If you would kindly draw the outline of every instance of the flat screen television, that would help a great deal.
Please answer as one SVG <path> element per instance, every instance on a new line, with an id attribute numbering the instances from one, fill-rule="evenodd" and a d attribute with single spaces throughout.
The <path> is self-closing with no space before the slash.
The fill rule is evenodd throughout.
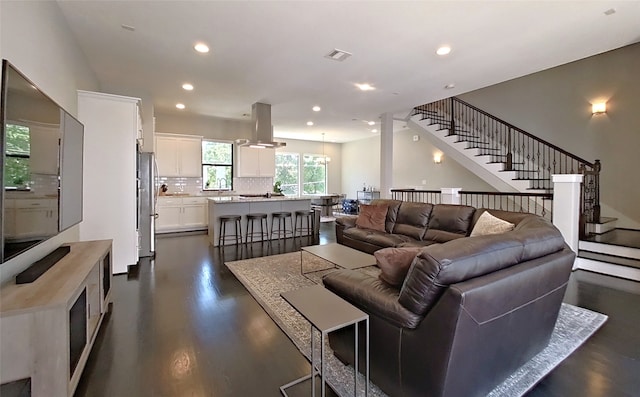
<path id="1" fill-rule="evenodd" d="M 82 221 L 82 178 L 84 126 L 55 102 L 6 60 L 2 60 L 2 89 L 0 93 L 0 146 L 3 154 L 0 173 L 3 188 L 0 192 L 2 215 L 0 239 L 2 246 L 0 254 L 0 264 Z"/>

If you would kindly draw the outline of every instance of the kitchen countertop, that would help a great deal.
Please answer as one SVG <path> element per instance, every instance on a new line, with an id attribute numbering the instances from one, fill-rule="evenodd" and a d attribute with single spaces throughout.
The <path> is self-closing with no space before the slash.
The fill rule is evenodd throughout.
<path id="1" fill-rule="evenodd" d="M 272 196 L 271 198 L 261 197 L 250 197 L 228 196 L 224 196 L 216 197 L 206 196 L 207 199 L 212 202 L 221 204 L 228 203 L 238 203 L 261 202 L 290 201 L 297 201 L 310 200 L 310 197 L 298 197 L 276 196 Z"/>

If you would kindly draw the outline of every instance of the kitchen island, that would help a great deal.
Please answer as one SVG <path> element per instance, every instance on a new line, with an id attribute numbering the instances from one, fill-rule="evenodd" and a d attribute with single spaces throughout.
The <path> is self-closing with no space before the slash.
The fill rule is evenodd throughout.
<path id="1" fill-rule="evenodd" d="M 268 214 L 267 223 L 268 230 L 266 231 L 270 236 L 271 218 L 271 213 L 281 211 L 287 211 L 292 213 L 291 223 L 295 222 L 295 211 L 300 210 L 307 210 L 311 209 L 311 198 L 304 198 L 277 196 L 268 198 L 264 197 L 252 197 L 222 196 L 220 197 L 208 197 L 208 205 L 209 221 L 208 232 L 210 243 L 214 246 L 218 246 L 219 234 L 219 217 L 225 215 L 241 215 L 242 242 L 246 242 L 246 214 L 251 213 L 264 213 Z M 227 224 L 227 234 L 233 230 L 233 225 Z M 291 232 L 291 226 L 287 220 L 285 228 Z M 226 245 L 234 244 L 233 240 L 229 240 L 223 243 Z M 254 226 L 254 230 L 260 230 L 257 221 Z"/>

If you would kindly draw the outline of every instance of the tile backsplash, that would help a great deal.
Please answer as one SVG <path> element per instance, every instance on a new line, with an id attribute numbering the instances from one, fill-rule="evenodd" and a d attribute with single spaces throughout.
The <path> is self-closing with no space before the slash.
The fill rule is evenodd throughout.
<path id="1" fill-rule="evenodd" d="M 250 194 L 259 194 L 273 191 L 273 178 L 267 177 L 262 178 L 258 177 L 250 178 L 245 177 L 243 178 L 233 178 L 234 190 L 239 193 Z"/>
<path id="2" fill-rule="evenodd" d="M 167 184 L 169 193 L 175 193 L 202 194 L 217 194 L 216 192 L 206 191 L 202 191 L 202 178 L 172 177 L 159 177 L 159 185 Z M 261 178 L 239 178 L 233 178 L 233 193 L 238 194 L 259 194 L 273 191 L 273 178 L 269 177 Z"/>

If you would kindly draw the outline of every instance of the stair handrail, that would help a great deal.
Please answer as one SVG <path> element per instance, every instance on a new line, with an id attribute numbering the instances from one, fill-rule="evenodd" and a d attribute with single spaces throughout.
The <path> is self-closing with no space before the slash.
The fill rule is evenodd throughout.
<path id="1" fill-rule="evenodd" d="M 490 114 L 485 111 L 474 106 L 465 101 L 464 101 L 457 97 L 451 97 L 451 99 L 471 108 L 476 111 L 505 125 L 514 130 L 516 130 L 524 135 L 552 148 L 557 151 L 572 158 L 577 161 L 583 163 L 587 166 L 594 168 L 594 164 L 559 147 L 547 141 L 517 127 L 510 123 L 505 121 L 500 118 Z"/>
<path id="2" fill-rule="evenodd" d="M 451 97 L 415 107 L 412 113 L 419 114 L 448 129 L 450 135 L 464 136 L 467 131 L 473 134 L 471 139 L 480 139 L 478 145 L 490 143 L 481 141 L 487 139 L 493 142 L 489 148 L 484 150 L 491 156 L 491 162 L 501 162 L 505 164 L 504 170 L 514 171 L 514 156 L 518 156 L 519 161 L 533 162 L 537 169 L 531 171 L 548 177 L 541 179 L 531 179 L 537 182 L 551 178 L 551 173 L 579 173 L 584 175 L 581 194 L 581 221 L 583 225 L 587 222 L 599 222 L 600 218 L 599 185 L 599 175 L 601 168 L 600 160 L 590 162 L 524 130 L 466 102 L 457 97 Z M 472 128 L 476 132 L 459 129 L 457 123 Z M 530 146 L 534 150 L 528 151 L 529 146 L 525 147 L 525 142 L 531 142 Z M 562 163 L 556 164 L 556 153 Z M 553 171 L 551 167 L 551 153 L 553 153 Z M 541 153 L 543 158 L 539 164 Z M 472 143 L 472 140 L 464 139 Z M 545 149 L 547 154 L 545 161 Z"/>

